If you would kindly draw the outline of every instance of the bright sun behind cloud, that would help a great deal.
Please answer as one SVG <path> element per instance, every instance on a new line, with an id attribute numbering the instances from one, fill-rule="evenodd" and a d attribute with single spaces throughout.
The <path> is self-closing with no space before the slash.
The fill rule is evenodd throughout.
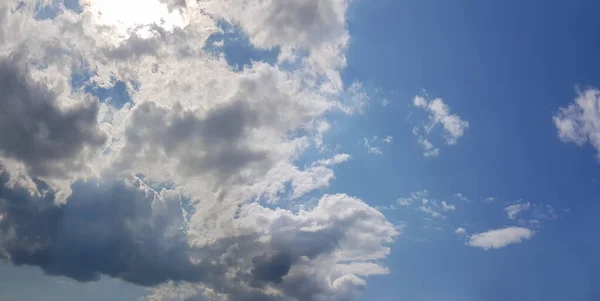
<path id="1" fill-rule="evenodd" d="M 155 23 L 160 25 L 168 29 L 182 25 L 182 19 L 180 14 L 176 11 L 169 12 L 167 5 L 161 3 L 157 0 L 88 0 L 89 8 L 96 14 L 98 22 L 103 24 L 117 27 L 121 32 L 125 32 L 140 25 L 147 25 Z"/>

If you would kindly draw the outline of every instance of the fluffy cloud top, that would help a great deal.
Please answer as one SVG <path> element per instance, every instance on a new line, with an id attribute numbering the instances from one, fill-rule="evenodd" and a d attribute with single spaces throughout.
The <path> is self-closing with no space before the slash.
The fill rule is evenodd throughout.
<path id="1" fill-rule="evenodd" d="M 498 229 L 471 235 L 467 244 L 472 247 L 482 248 L 486 250 L 491 249 L 497 249 L 505 247 L 511 244 L 516 244 L 531 238 L 535 233 L 534 231 L 526 228 L 516 227 L 507 227 L 509 228 Z"/>
<path id="2" fill-rule="evenodd" d="M 168 300 L 176 295 L 191 300 L 354 300 L 366 285 L 364 276 L 389 273 L 383 262 L 398 231 L 378 210 L 346 194 L 322 195 L 315 204 L 305 204 L 300 211 L 276 208 L 281 199 L 296 199 L 316 189 L 325 188 L 335 177 L 333 167 L 349 160 L 349 155 L 332 153 L 303 167 L 296 166 L 297 158 L 309 151 L 324 151 L 323 134 L 331 128 L 325 116 L 336 109 L 350 115 L 359 113 L 369 100 L 358 82 L 347 86 L 340 80 L 349 38 L 345 16 L 348 3 L 344 0 L 232 1 L 147 0 L 149 17 L 129 19 L 127 11 L 142 10 L 133 1 L 123 5 L 105 1 L 1 1 L 0 7 L 0 139 L 0 259 L 16 264 L 37 266 L 49 274 L 65 276 L 85 283 L 105 275 L 151 288 L 146 300 Z M 281 50 L 275 63 L 254 62 L 240 70 L 229 65 L 223 54 L 207 51 L 208 38 L 225 31 L 223 24 L 239 26 L 254 48 Z M 98 98 L 93 89 L 113 89 L 118 81 L 124 86 L 129 97 L 118 106 Z M 41 7 L 50 7 L 51 15 L 39 17 Z"/>
<path id="3" fill-rule="evenodd" d="M 567 143 L 573 143 L 581 146 L 589 142 L 596 150 L 600 155 L 600 90 L 592 88 L 584 91 L 579 92 L 573 103 L 570 104 L 566 107 L 560 108 L 558 113 L 553 118 L 554 123 L 558 131 L 558 135 L 561 140 Z"/>

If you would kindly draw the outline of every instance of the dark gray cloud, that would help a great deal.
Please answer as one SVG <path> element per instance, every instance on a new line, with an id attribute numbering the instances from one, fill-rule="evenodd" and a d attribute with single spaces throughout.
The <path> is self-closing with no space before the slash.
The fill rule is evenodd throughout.
<path id="1" fill-rule="evenodd" d="M 313 43 L 317 44 L 335 36 L 339 30 L 343 30 L 345 25 L 343 20 L 339 14 L 344 12 L 338 8 L 344 5 L 344 1 L 301 0 L 281 0 L 277 1 L 269 1 L 265 8 L 264 21 L 266 26 L 260 34 L 269 36 L 275 40 L 282 40 L 288 42 L 298 42 Z"/>
<path id="2" fill-rule="evenodd" d="M 25 58 L 19 54 L 14 54 L 6 58 L 0 58 L 0 154 L 21 161 L 30 169 L 31 173 L 38 176 L 59 175 L 81 168 L 85 163 L 80 156 L 85 148 L 97 148 L 104 144 L 105 138 L 104 134 L 99 130 L 97 123 L 98 105 L 97 100 L 87 98 L 75 106 L 68 109 L 62 109 L 58 103 L 60 95 L 48 87 L 45 83 L 35 80 L 31 77 L 29 67 L 23 62 Z"/>
<path id="3" fill-rule="evenodd" d="M 180 226 L 181 216 L 173 215 L 173 210 L 157 210 L 158 196 L 143 189 L 116 181 L 112 183 L 78 182 L 72 186 L 73 193 L 63 206 L 54 206 L 51 191 L 44 198 L 32 197 L 26 189 L 6 188 L 10 176 L 4 171 L 0 176 L 0 237 L 0 246 L 13 264 L 38 266 L 48 274 L 66 276 L 83 282 L 97 280 L 103 274 L 141 285 L 150 286 L 171 280 L 197 282 L 205 280 L 205 275 L 217 273 L 218 266 L 206 263 L 193 263 L 190 259 L 190 250 Z M 169 206 L 168 202 L 174 202 L 177 206 L 178 200 L 162 200 Z M 43 182 L 38 182 L 39 188 L 44 188 Z"/>
<path id="4" fill-rule="evenodd" d="M 36 180 L 38 190 L 43 192 L 41 197 L 32 196 L 30 190 L 8 185 L 11 176 L 4 170 L 0 175 L 0 257 L 16 265 L 38 266 L 48 274 L 65 276 L 84 282 L 97 280 L 102 274 L 144 286 L 154 286 L 167 283 L 201 283 L 216 292 L 237 300 L 251 301 L 266 300 L 280 301 L 287 300 L 352 300 L 364 287 L 364 282 L 355 276 L 344 276 L 332 270 L 335 265 L 336 255 L 352 236 L 363 237 L 369 233 L 379 241 L 395 234 L 391 226 L 378 224 L 379 214 L 352 200 L 346 200 L 344 212 L 336 212 L 339 208 L 321 205 L 305 216 L 299 217 L 290 212 L 279 215 L 270 222 L 268 229 L 257 229 L 244 235 L 225 237 L 202 247 L 191 246 L 187 240 L 180 194 L 164 190 L 159 193 L 146 187 L 140 180 L 102 182 L 80 181 L 72 185 L 72 194 L 64 205 L 55 206 L 53 192 L 44 182 Z M 265 209 L 245 218 L 265 219 L 275 212 Z M 267 288 L 279 290 L 279 295 L 269 294 Z M 331 283 L 328 274 L 338 278 L 335 285 Z M 364 224 L 371 225 L 379 230 L 366 229 Z M 269 240 L 264 240 L 264 231 L 268 231 Z M 197 300 L 205 300 L 200 290 Z M 303 228 L 311 225 L 318 227 L 312 230 Z M 358 247 L 360 242 L 351 242 Z"/>
<path id="5" fill-rule="evenodd" d="M 233 176 L 242 169 L 249 166 L 255 166 L 268 162 L 267 154 L 263 151 L 253 150 L 246 140 L 246 132 L 259 124 L 258 113 L 246 102 L 236 101 L 229 104 L 210 110 L 203 116 L 199 116 L 196 112 L 184 109 L 178 104 L 172 109 L 158 106 L 152 102 L 145 102 L 138 105 L 132 112 L 130 125 L 126 131 L 127 144 L 124 150 L 124 162 L 134 162 L 133 156 L 151 161 L 164 154 L 169 158 L 178 159 L 178 165 L 183 172 L 190 175 L 212 173 L 222 180 L 226 180 Z"/>
<path id="6" fill-rule="evenodd" d="M 187 5 L 186 0 L 159 0 L 160 3 L 166 4 L 170 12 L 177 9 L 183 9 L 187 8 Z"/>
<path id="7" fill-rule="evenodd" d="M 253 263 L 254 267 L 251 272 L 254 279 L 261 281 L 280 283 L 283 281 L 283 277 L 287 275 L 293 263 L 291 255 L 286 253 L 276 253 L 274 254 L 265 254 L 261 256 L 258 256 L 253 259 Z"/>

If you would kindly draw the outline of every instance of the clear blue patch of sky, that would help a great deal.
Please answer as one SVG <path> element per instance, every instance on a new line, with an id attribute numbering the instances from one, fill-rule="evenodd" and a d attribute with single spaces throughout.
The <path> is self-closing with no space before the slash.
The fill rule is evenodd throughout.
<path id="1" fill-rule="evenodd" d="M 223 53 L 228 64 L 235 70 L 242 70 L 246 67 L 252 65 L 252 61 L 261 61 L 266 62 L 272 65 L 276 63 L 280 51 L 279 48 L 267 49 L 256 49 L 249 40 L 246 34 L 244 34 L 240 27 L 225 21 L 219 21 L 218 25 L 223 32 L 211 35 L 207 40 L 205 46 L 205 50 L 216 55 Z M 217 46 L 216 44 L 223 42 L 223 46 Z"/>
<path id="2" fill-rule="evenodd" d="M 139 297 L 146 294 L 146 289 L 141 287 L 126 283 L 120 280 L 104 277 L 100 280 L 95 282 L 83 283 L 77 282 L 69 278 L 45 275 L 39 268 L 24 266 L 19 267 L 0 263 L 0 300 L 5 301 L 37 301 L 60 300 L 78 300 L 101 301 L 107 300 L 122 301 L 127 301 L 138 300 Z M 24 283 L 28 283 L 26 289 L 24 289 Z"/>
<path id="3" fill-rule="evenodd" d="M 61 12 L 62 7 L 68 10 L 72 11 L 76 13 L 81 13 L 83 10 L 78 0 L 54 0 L 51 4 L 47 4 L 39 7 L 38 11 L 35 18 L 39 20 L 47 20 L 56 18 Z"/>
<path id="4" fill-rule="evenodd" d="M 82 88 L 84 92 L 89 93 L 97 97 L 102 102 L 109 104 L 117 109 L 121 109 L 124 105 L 132 102 L 131 96 L 128 90 L 127 84 L 123 81 L 112 79 L 111 86 L 107 87 L 102 87 L 93 82 L 90 82 L 91 77 L 93 76 L 93 72 L 83 71 L 72 72 L 71 81 L 74 90 Z M 132 88 L 139 88 L 136 83 L 132 83 Z"/>

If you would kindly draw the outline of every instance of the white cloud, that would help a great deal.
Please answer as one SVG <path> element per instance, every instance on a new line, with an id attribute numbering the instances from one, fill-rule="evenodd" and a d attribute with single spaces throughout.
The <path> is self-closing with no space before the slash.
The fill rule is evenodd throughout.
<path id="1" fill-rule="evenodd" d="M 533 216 L 540 220 L 553 220 L 559 218 L 559 216 L 556 212 L 556 211 L 551 205 L 547 204 L 534 204 L 533 206 L 532 204 L 533 210 Z"/>
<path id="2" fill-rule="evenodd" d="M 365 107 L 369 104 L 370 96 L 366 92 L 363 87 L 362 83 L 355 81 L 349 86 L 345 92 L 344 96 L 342 98 L 342 102 L 338 103 L 339 108 L 348 115 L 360 114 L 364 111 Z"/>
<path id="3" fill-rule="evenodd" d="M 507 207 L 503 208 L 506 213 L 508 218 L 511 219 L 516 219 L 517 215 L 531 208 L 531 204 L 528 202 L 524 204 L 519 204 L 511 205 Z"/>
<path id="4" fill-rule="evenodd" d="M 441 124 L 445 133 L 444 138 L 447 144 L 450 145 L 456 144 L 460 138 L 464 135 L 464 131 L 469 127 L 469 123 L 463 120 L 457 115 L 450 113 L 450 108 L 445 104 L 441 98 L 437 98 L 430 101 L 420 96 L 415 96 L 413 100 L 413 105 L 424 110 L 429 113 L 429 122 L 422 125 L 422 127 L 414 127 L 413 132 L 423 149 L 425 157 L 437 157 L 439 154 L 439 148 L 437 148 L 431 143 L 427 137 L 431 134 L 434 128 L 439 124 Z"/>
<path id="5" fill-rule="evenodd" d="M 465 235 L 466 233 L 466 229 L 461 227 L 458 227 L 455 231 L 455 233 L 461 235 Z"/>
<path id="6" fill-rule="evenodd" d="M 441 202 L 442 206 L 442 209 L 445 211 L 455 211 L 456 209 L 455 205 L 453 205 L 449 204 L 444 201 Z"/>
<path id="7" fill-rule="evenodd" d="M 461 193 L 456 193 L 454 196 L 458 199 L 465 202 L 470 202 L 470 200 Z"/>
<path id="8" fill-rule="evenodd" d="M 411 198 L 398 198 L 396 201 L 398 205 L 405 207 L 412 205 L 413 201 L 413 199 Z"/>
<path id="9" fill-rule="evenodd" d="M 417 140 L 422 147 L 424 157 L 438 157 L 440 152 L 439 148 L 434 147 L 432 143 L 422 135 L 418 133 L 418 128 L 413 128 L 413 133 L 417 136 Z"/>
<path id="10" fill-rule="evenodd" d="M 220 41 L 215 41 L 212 43 L 213 47 L 215 47 L 220 48 L 224 46 L 224 40 L 218 40 Z"/>
<path id="11" fill-rule="evenodd" d="M 364 143 L 363 142 L 364 146 L 367 150 L 369 154 L 379 155 L 383 155 L 383 152 L 379 146 L 372 146 L 371 143 L 373 142 L 373 138 L 372 140 L 365 138 L 363 139 Z"/>
<path id="12" fill-rule="evenodd" d="M 363 138 L 363 144 L 365 148 L 366 148 L 368 153 L 376 155 L 383 155 L 383 150 L 382 152 L 381 146 L 385 144 L 391 144 L 393 140 L 393 136 L 385 136 L 384 138 L 380 138 L 377 136 L 375 136 L 370 139 L 366 138 Z"/>
<path id="13" fill-rule="evenodd" d="M 390 103 L 390 101 L 386 98 L 384 98 L 381 103 L 383 107 L 385 107 L 389 105 Z"/>
<path id="14" fill-rule="evenodd" d="M 485 203 L 491 203 L 495 201 L 497 199 L 494 197 L 489 197 L 483 200 Z"/>
<path id="15" fill-rule="evenodd" d="M 411 193 L 411 197 L 414 199 L 426 199 L 429 195 L 429 191 L 427 190 L 421 190 L 419 191 L 418 191 Z"/>
<path id="16" fill-rule="evenodd" d="M 423 206 L 419 207 L 419 210 L 429 215 L 434 218 L 443 218 L 444 216 L 440 213 L 436 211 L 430 206 Z"/>
<path id="17" fill-rule="evenodd" d="M 337 264 L 336 269 L 343 273 L 351 273 L 356 275 L 367 276 L 378 275 L 382 275 L 389 274 L 389 269 L 386 268 L 374 263 L 362 262 L 355 262 L 357 263 L 345 264 Z"/>
<path id="18" fill-rule="evenodd" d="M 467 245 L 473 247 L 478 247 L 486 250 L 491 249 L 498 249 L 512 244 L 516 244 L 531 238 L 535 233 L 534 231 L 526 228 L 514 227 L 509 227 L 507 228 L 499 229 L 471 235 Z"/>
<path id="19" fill-rule="evenodd" d="M 552 117 L 555 125 L 558 130 L 558 135 L 561 140 L 567 143 L 573 143 L 581 146 L 589 142 L 596 150 L 600 156 L 600 113 L 598 109 L 600 105 L 600 90 L 593 88 L 580 92 L 579 91 L 573 103 L 565 107 L 560 108 L 558 113 Z"/>
<path id="20" fill-rule="evenodd" d="M 333 158 L 326 159 L 322 159 L 318 161 L 317 161 L 312 165 L 330 166 L 339 164 L 347 161 L 353 158 L 349 155 L 344 153 L 345 154 L 337 154 L 332 157 Z"/>

